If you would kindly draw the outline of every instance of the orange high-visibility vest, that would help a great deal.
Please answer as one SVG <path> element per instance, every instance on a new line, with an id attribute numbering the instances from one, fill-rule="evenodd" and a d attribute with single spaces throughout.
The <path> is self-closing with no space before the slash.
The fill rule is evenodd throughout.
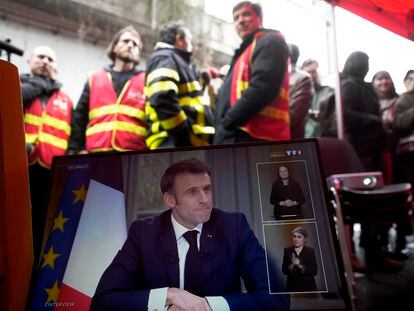
<path id="1" fill-rule="evenodd" d="M 245 131 L 251 136 L 263 140 L 282 140 L 290 138 L 290 126 L 289 103 L 289 82 L 288 65 L 285 72 L 283 83 L 278 96 L 274 99 L 256 115 L 248 121 L 245 125 L 240 128 Z M 232 108 L 248 87 L 251 76 L 251 60 L 257 41 L 268 32 L 260 31 L 255 34 L 253 41 L 239 57 L 234 66 L 231 85 L 230 104 Z M 269 81 L 269 87 L 272 87 L 271 81 Z M 277 36 L 280 34 L 274 34 Z M 250 103 L 253 105 L 256 103 Z"/>
<path id="2" fill-rule="evenodd" d="M 145 97 L 144 93 L 145 77 L 145 72 L 141 72 L 130 79 L 124 86 L 118 98 L 112 85 L 110 73 L 102 69 L 91 74 L 89 82 L 90 90 L 89 113 L 89 121 L 86 132 L 86 148 L 88 152 L 94 152 L 115 150 L 118 151 L 139 150 L 146 149 L 146 145 L 145 141 L 147 134 L 147 129 L 145 121 Z"/>
<path id="3" fill-rule="evenodd" d="M 41 103 L 39 99 L 34 100 L 29 106 L 24 109 L 24 114 L 25 134 L 26 142 L 32 144 L 35 148 L 35 152 L 30 155 L 28 160 L 29 165 L 38 163 L 44 167 L 50 168 L 54 156 L 65 154 L 68 147 L 68 142 L 70 137 L 71 127 L 71 123 L 72 103 L 69 97 L 61 91 L 55 91 L 47 102 L 44 112 Z"/>

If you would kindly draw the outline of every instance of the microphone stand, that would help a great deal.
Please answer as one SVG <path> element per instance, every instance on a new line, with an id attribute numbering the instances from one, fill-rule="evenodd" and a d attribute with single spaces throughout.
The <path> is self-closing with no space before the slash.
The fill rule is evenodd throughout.
<path id="1" fill-rule="evenodd" d="M 21 56 L 24 54 L 23 50 L 20 49 L 10 44 L 11 40 L 9 39 L 4 40 L 6 41 L 0 41 L 0 56 L 1 56 L 3 51 L 5 51 L 7 56 L 7 61 L 10 62 L 11 58 L 11 54 L 15 54 Z"/>

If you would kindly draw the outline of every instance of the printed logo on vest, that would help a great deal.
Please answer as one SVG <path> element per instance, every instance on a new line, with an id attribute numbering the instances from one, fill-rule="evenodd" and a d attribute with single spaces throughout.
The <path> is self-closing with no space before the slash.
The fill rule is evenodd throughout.
<path id="1" fill-rule="evenodd" d="M 126 99 L 133 99 L 142 98 L 144 97 L 142 92 L 138 91 L 130 90 L 126 95 Z"/>
<path id="2" fill-rule="evenodd" d="M 58 108 L 60 110 L 67 111 L 68 109 L 68 107 L 66 101 L 62 100 L 58 98 L 54 99 L 53 102 L 54 108 Z"/>

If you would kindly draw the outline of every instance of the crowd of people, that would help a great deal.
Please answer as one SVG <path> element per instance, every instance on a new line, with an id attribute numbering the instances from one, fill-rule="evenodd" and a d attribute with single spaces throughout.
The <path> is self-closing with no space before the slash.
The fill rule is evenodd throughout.
<path id="1" fill-rule="evenodd" d="M 106 51 L 111 62 L 108 66 L 93 71 L 88 77 L 76 107 L 68 95 L 61 91 L 61 85 L 56 77 L 56 55 L 50 47 L 40 46 L 32 51 L 29 61 L 30 73 L 21 76 L 21 84 L 23 103 L 34 225 L 35 255 L 38 260 L 46 210 L 46 191 L 52 158 L 58 155 L 109 151 L 116 152 L 186 146 L 280 140 L 336 135 L 336 116 L 334 106 L 334 89 L 321 84 L 318 74 L 318 61 L 311 59 L 304 61 L 302 66 L 297 66 L 299 47 L 288 43 L 279 31 L 263 28 L 263 18 L 261 6 L 246 0 L 233 7 L 233 20 L 236 32 L 243 41 L 224 71 L 202 71 L 198 76 L 191 61 L 193 47 L 191 30 L 180 21 L 167 22 L 161 29 L 157 42 L 144 70 L 138 68 L 143 43 L 139 32 L 131 26 L 121 29 L 113 38 Z M 414 70 L 409 70 L 404 80 L 407 91 L 399 96 L 396 92 L 390 74 L 386 71 L 377 72 L 370 83 L 363 81 L 369 69 L 369 57 L 365 52 L 356 51 L 349 56 L 340 76 L 344 119 L 345 137 L 354 147 L 367 171 L 380 170 L 385 172 L 388 181 L 414 181 Z M 212 78 L 221 79 L 221 88 L 213 87 Z"/>

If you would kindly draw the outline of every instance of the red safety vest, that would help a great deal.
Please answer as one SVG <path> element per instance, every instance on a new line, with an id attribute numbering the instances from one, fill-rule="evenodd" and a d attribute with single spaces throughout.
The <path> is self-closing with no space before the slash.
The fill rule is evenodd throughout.
<path id="1" fill-rule="evenodd" d="M 285 72 L 283 83 L 278 96 L 265 107 L 256 115 L 249 120 L 241 129 L 245 131 L 253 137 L 264 140 L 284 140 L 290 138 L 290 126 L 289 103 L 289 82 L 288 65 Z M 255 34 L 253 41 L 240 56 L 234 65 L 231 88 L 230 103 L 232 108 L 241 96 L 244 91 L 248 88 L 251 75 L 251 60 L 257 40 L 268 32 L 261 31 Z M 273 86 L 269 82 L 269 87 Z M 274 35 L 279 36 L 279 34 Z"/>
<path id="2" fill-rule="evenodd" d="M 89 121 L 86 132 L 86 148 L 88 152 L 110 151 L 113 150 L 119 151 L 138 150 L 146 149 L 146 145 L 145 141 L 147 134 L 147 129 L 145 121 L 145 97 L 144 93 L 145 79 L 145 72 L 141 72 L 130 79 L 125 85 L 118 98 L 112 85 L 110 73 L 102 69 L 92 74 L 89 81 L 90 90 L 89 113 Z"/>
<path id="3" fill-rule="evenodd" d="M 31 144 L 35 147 L 35 151 L 28 158 L 29 165 L 37 163 L 47 168 L 50 168 L 53 156 L 64 155 L 68 147 L 68 142 L 70 137 L 71 127 L 71 123 L 72 103 L 69 97 L 61 91 L 55 91 L 47 102 L 44 112 L 41 103 L 39 99 L 34 100 L 29 106 L 24 109 L 24 116 L 25 134 L 26 142 Z"/>

